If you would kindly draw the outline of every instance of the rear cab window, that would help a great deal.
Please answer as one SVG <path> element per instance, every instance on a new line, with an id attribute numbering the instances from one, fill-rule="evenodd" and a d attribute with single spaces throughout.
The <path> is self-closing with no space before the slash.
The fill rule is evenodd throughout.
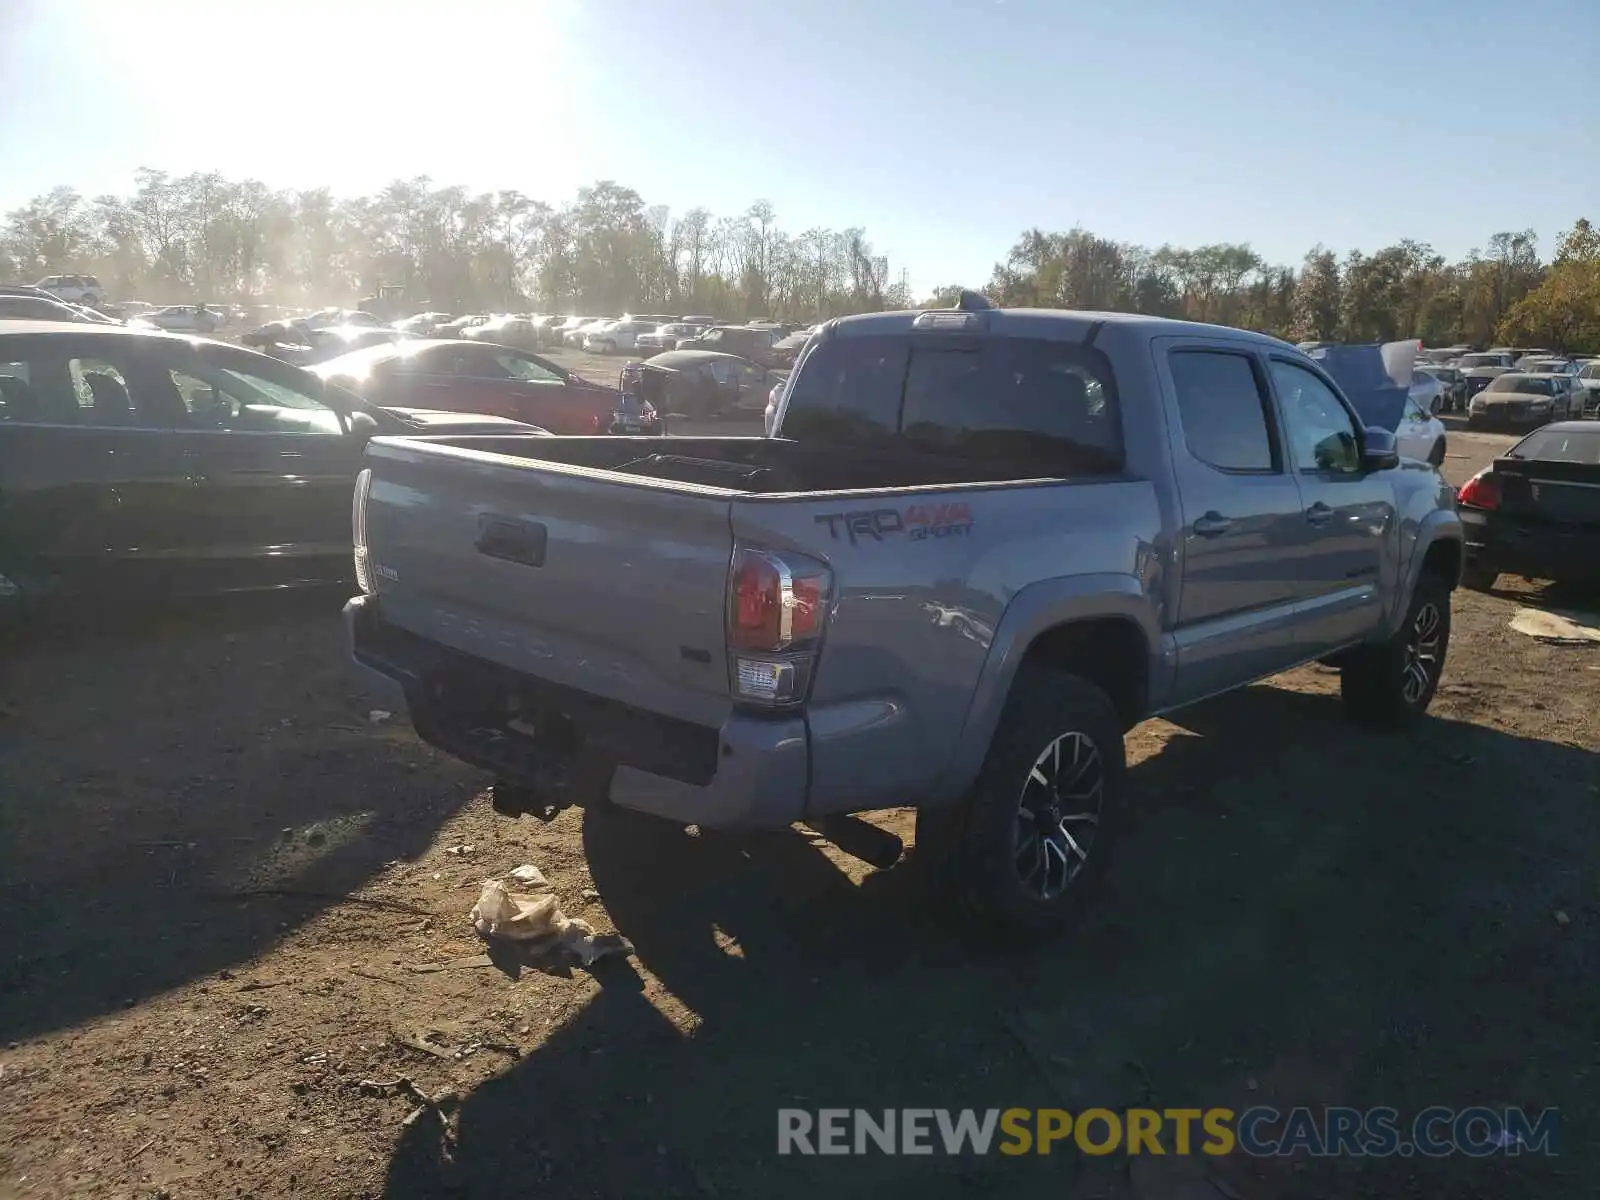
<path id="1" fill-rule="evenodd" d="M 1006 464 L 1019 473 L 1116 473 L 1123 465 L 1120 417 L 1110 365 L 1101 352 L 1074 342 L 992 335 L 978 338 L 891 334 L 836 338 L 819 343 L 806 356 L 789 387 L 781 428 L 782 436 L 806 441 L 890 444 L 906 451 Z"/>

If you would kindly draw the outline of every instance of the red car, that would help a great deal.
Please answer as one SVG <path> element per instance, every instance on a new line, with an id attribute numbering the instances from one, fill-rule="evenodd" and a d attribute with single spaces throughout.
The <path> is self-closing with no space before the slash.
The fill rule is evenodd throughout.
<path id="1" fill-rule="evenodd" d="M 420 339 L 370 347 L 333 358 L 310 368 L 319 376 L 385 408 L 412 408 L 502 416 L 561 434 L 589 435 L 616 432 L 659 434 L 664 428 L 661 418 L 650 408 L 627 419 L 626 430 L 619 425 L 622 394 L 615 388 L 592 383 L 539 356 L 520 350 L 484 342 Z"/>

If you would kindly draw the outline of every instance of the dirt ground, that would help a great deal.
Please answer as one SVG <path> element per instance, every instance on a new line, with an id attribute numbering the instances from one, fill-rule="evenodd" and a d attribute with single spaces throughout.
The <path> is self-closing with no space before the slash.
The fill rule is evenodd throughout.
<path id="1" fill-rule="evenodd" d="M 1540 644 L 1506 629 L 1517 603 L 1600 604 L 1509 579 L 1497 595 L 1458 593 L 1448 668 L 1430 719 L 1412 737 L 1383 738 L 1341 723 L 1334 673 L 1311 667 L 1137 730 L 1129 738 L 1136 806 L 1107 881 L 1074 937 L 1021 949 L 948 924 L 910 868 L 873 872 L 799 832 L 739 839 L 572 811 L 548 825 L 493 816 L 482 776 L 422 746 L 399 721 L 378 719 L 346 671 L 335 599 L 210 604 L 11 640 L 0 660 L 0 1197 L 814 1196 L 1373 1197 L 1562 1197 L 1594 1194 L 1597 1048 L 1600 649 Z M 1560 1108 L 1561 1157 L 1273 1161 L 1092 1158 L 776 1158 L 777 1107 L 1123 1106 L 1147 1100 L 1156 1107 L 1312 1103 Z M 571 913 L 627 935 L 637 952 L 584 971 L 485 960 L 467 916 L 481 881 L 525 862 L 542 867 Z M 1446 470 L 1458 483 L 1506 440 L 1454 434 Z"/>

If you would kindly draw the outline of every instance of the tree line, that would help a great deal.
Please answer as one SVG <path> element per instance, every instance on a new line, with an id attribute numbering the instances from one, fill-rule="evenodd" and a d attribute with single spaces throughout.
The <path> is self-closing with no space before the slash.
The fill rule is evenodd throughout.
<path id="1" fill-rule="evenodd" d="M 1060 234 L 1028 229 L 994 270 L 986 291 L 1000 304 L 1136 312 L 1251 328 L 1293 341 L 1383 342 L 1417 337 L 1429 345 L 1531 343 L 1571 352 L 1600 352 L 1600 235 L 1585 218 L 1559 238 L 1552 261 L 1541 261 L 1533 231 L 1499 233 L 1455 263 L 1425 244 L 1409 239 L 1369 254 L 1354 249 L 1342 257 L 1322 245 L 1312 248 L 1298 268 L 1268 263 L 1247 244 L 1212 244 L 1191 249 L 1166 245 L 1156 249 L 1108 240 L 1079 227 Z M 951 303 L 961 288 L 954 285 L 937 290 L 934 302 Z"/>
<path id="2" fill-rule="evenodd" d="M 784 230 L 770 201 L 757 200 L 739 214 L 718 216 L 701 207 L 674 214 L 614 181 L 600 181 L 556 205 L 513 191 L 474 193 L 421 178 L 396 181 L 375 195 L 338 199 L 328 189 L 280 190 L 211 173 L 181 176 L 145 169 L 130 194 L 87 197 L 61 186 L 8 213 L 0 232 L 0 277 L 28 281 L 53 273 L 95 273 L 112 296 L 157 302 L 270 303 L 294 306 L 349 302 L 389 284 L 404 287 L 407 304 L 457 311 L 615 312 L 660 310 L 807 320 L 920 303 L 859 228 Z M 1495 233 L 1481 249 L 1453 262 L 1413 239 L 1369 253 L 1314 247 L 1298 266 L 1268 263 L 1246 243 L 1154 248 L 1109 240 L 1082 228 L 1024 231 L 981 289 L 1001 304 L 1134 311 L 1242 326 L 1294 340 L 1386 341 L 1415 336 L 1432 344 L 1534 342 L 1572 351 L 1600 351 L 1600 235 L 1582 219 L 1560 238 L 1550 262 L 1541 261 L 1532 231 Z M 920 304 L 949 303 L 960 289 L 952 284 Z"/>

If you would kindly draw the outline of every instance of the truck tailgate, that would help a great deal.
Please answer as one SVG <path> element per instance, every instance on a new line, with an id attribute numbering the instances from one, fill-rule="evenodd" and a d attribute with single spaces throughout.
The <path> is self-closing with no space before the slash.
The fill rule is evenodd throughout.
<path id="1" fill-rule="evenodd" d="M 731 710 L 726 663 L 725 597 L 732 544 L 728 492 L 556 466 L 417 440 L 374 439 L 366 453 L 372 479 L 366 506 L 366 539 L 384 619 L 408 631 L 538 678 L 697 723 L 717 725 Z"/>

